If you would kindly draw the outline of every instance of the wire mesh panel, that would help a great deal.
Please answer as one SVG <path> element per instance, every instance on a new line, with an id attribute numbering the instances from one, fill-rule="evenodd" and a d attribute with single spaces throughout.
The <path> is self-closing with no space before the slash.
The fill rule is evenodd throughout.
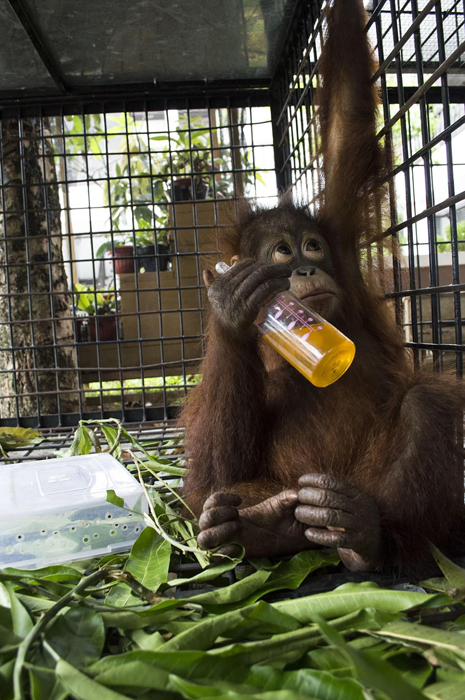
<path id="1" fill-rule="evenodd" d="M 222 106 L 204 99 L 178 101 L 177 106 L 142 104 L 136 112 L 122 103 L 117 111 L 106 104 L 47 110 L 47 116 L 32 109 L 32 116 L 3 114 L 1 143 L 2 213 L 0 236 L 0 419 L 4 422 L 46 426 L 74 424 L 80 416 L 113 417 L 138 421 L 170 418 L 189 387 L 197 382 L 205 321 L 201 273 L 208 255 L 218 255 L 218 230 L 229 217 L 230 200 L 240 197 L 270 198 L 277 194 L 269 109 L 261 98 L 233 105 L 223 98 Z"/>
<path id="2" fill-rule="evenodd" d="M 381 244 L 367 253 L 368 266 L 377 264 L 383 272 L 385 293 L 396 302 L 399 321 L 403 323 L 406 343 L 413 351 L 416 362 L 434 363 L 435 368 L 453 368 L 461 377 L 463 349 L 461 295 L 465 289 L 465 199 L 464 181 L 465 125 L 465 5 L 463 0 L 375 0 L 364 2 L 370 17 L 367 30 L 381 65 L 373 79 L 379 82 L 382 98 L 382 111 L 379 124 L 379 138 L 390 136 L 394 151 L 393 180 L 396 193 L 396 208 L 392 208 L 390 220 L 385 222 L 386 238 L 392 235 L 398 239 L 401 253 L 399 260 L 386 259 L 386 248 Z M 318 82 L 318 60 L 325 28 L 324 11 L 326 3 L 316 0 L 295 17 L 294 38 L 288 44 L 274 87 L 278 100 L 276 138 L 282 150 L 280 177 L 284 188 L 293 187 L 298 196 L 311 203 L 320 189 L 320 164 L 316 156 L 318 140 L 317 108 L 314 98 Z"/>

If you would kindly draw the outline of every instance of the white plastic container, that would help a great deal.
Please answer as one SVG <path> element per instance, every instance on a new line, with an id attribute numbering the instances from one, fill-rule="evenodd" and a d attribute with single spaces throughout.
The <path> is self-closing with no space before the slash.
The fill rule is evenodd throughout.
<path id="1" fill-rule="evenodd" d="M 35 568 L 129 550 L 145 525 L 142 514 L 147 510 L 147 502 L 142 487 L 123 465 L 108 454 L 101 453 L 89 455 L 13 464 L 0 465 L 0 567 Z M 131 513 L 106 501 L 106 492 L 111 489 L 124 500 L 124 507 L 137 512 Z"/>

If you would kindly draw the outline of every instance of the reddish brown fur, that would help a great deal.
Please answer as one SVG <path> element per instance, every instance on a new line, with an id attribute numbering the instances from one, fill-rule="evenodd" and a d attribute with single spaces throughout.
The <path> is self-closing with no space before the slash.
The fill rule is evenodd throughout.
<path id="1" fill-rule="evenodd" d="M 208 350 L 202 367 L 203 381 L 191 394 L 182 415 L 190 467 L 184 488 L 196 513 L 200 512 L 206 496 L 219 489 L 238 492 L 248 504 L 255 503 L 285 487 L 296 487 L 298 478 L 308 472 L 331 473 L 374 495 L 380 509 L 384 531 L 385 553 L 384 567 L 394 566 L 420 573 L 427 561 L 427 539 L 451 552 L 463 520 L 463 461 L 457 453 L 454 431 L 455 418 L 463 408 L 463 389 L 450 380 L 412 373 L 399 331 L 380 297 L 364 283 L 357 260 L 360 243 L 379 233 L 379 216 L 367 217 L 366 210 L 383 206 L 383 179 L 388 158 L 375 137 L 376 91 L 370 79 L 375 67 L 363 29 L 366 19 L 361 1 L 337 1 L 329 18 L 330 31 L 322 60 L 323 88 L 320 101 L 325 180 L 317 222 L 331 246 L 336 279 L 345 294 L 338 316 L 333 322 L 353 339 L 358 350 L 351 370 L 335 384 L 323 390 L 316 388 L 267 348 L 230 343 L 225 331 L 212 322 L 208 335 Z M 228 254 L 249 255 L 255 215 L 247 206 L 235 230 L 228 236 Z M 294 215 L 288 199 L 280 205 Z"/>

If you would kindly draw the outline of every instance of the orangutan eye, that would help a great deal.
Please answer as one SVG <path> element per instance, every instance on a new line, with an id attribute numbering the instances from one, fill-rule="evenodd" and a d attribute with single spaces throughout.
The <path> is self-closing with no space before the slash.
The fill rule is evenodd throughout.
<path id="1" fill-rule="evenodd" d="M 273 252 L 272 257 L 273 262 L 278 263 L 288 263 L 292 260 L 293 252 L 289 245 L 284 243 L 280 243 L 275 247 Z"/>
<path id="2" fill-rule="evenodd" d="M 283 243 L 279 243 L 275 248 L 273 252 L 272 258 L 274 263 L 289 263 L 293 256 L 293 252 L 289 245 Z"/>
<path id="3" fill-rule="evenodd" d="M 317 240 L 315 239 L 311 239 L 307 242 L 306 246 L 306 250 L 312 252 L 317 252 L 321 250 L 321 246 Z"/>
<path id="4" fill-rule="evenodd" d="M 325 251 L 322 245 L 317 238 L 309 238 L 304 244 L 304 255 L 309 259 L 313 261 L 319 261 L 325 259 Z"/>

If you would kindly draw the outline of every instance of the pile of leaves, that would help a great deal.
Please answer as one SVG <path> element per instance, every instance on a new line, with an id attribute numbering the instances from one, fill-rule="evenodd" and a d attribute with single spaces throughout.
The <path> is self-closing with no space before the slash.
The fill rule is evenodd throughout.
<path id="1" fill-rule="evenodd" d="M 177 489 L 184 470 L 177 462 L 175 441 L 154 455 L 150 445 L 138 443 L 121 425 L 108 421 L 92 427 L 82 422 L 67 453 L 79 454 L 108 449 L 142 480 L 150 506 L 150 517 L 130 553 L 30 571 L 4 569 L 0 571 L 0 700 L 96 700 L 204 698 L 259 698 L 277 700 L 315 698 L 323 700 L 418 699 L 458 700 L 465 697 L 465 570 L 434 551 L 444 576 L 421 583 L 430 593 L 414 587 L 405 590 L 382 588 L 371 582 L 345 584 L 325 593 L 273 600 L 273 593 L 296 590 L 310 574 L 315 576 L 338 563 L 337 555 L 308 550 L 277 564 L 259 559 L 237 568 L 237 561 L 225 558 L 216 563 L 197 549 L 193 523 L 182 518 Z M 198 561 L 198 572 L 186 579 L 172 572 L 187 560 Z M 108 500 L 118 505 L 118 494 L 108 492 Z M 233 570 L 236 581 L 227 585 Z M 195 596 L 195 586 L 204 590 Z"/>

